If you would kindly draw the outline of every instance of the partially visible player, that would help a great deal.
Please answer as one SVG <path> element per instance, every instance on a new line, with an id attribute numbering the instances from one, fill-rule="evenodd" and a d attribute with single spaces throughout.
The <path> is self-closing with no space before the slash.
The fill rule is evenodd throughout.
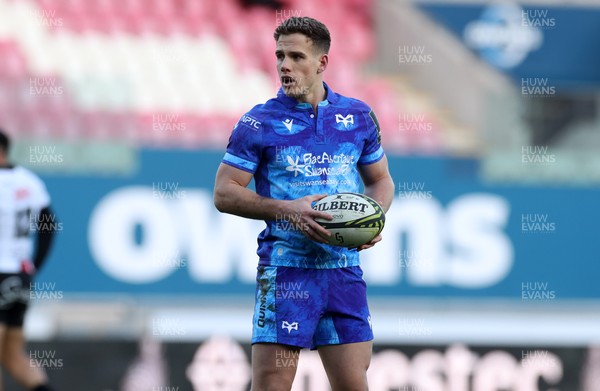
<path id="1" fill-rule="evenodd" d="M 386 212 L 392 201 L 394 188 L 381 142 L 379 125 L 373 110 L 364 102 L 337 94 L 324 83 L 323 74 L 327 67 L 331 39 L 327 27 L 317 20 L 307 17 L 293 17 L 280 24 L 275 31 L 277 69 L 282 86 L 277 97 L 255 107 L 242 117 L 233 130 L 226 153 L 216 175 L 214 201 L 219 211 L 249 218 L 265 220 L 268 226 L 258 237 L 259 260 L 252 342 L 252 391 L 286 391 L 291 389 L 300 348 L 312 348 L 318 350 L 333 391 L 364 391 L 368 389 L 366 372 L 371 358 L 373 334 L 358 251 L 371 247 L 381 240 L 381 235 L 356 250 L 328 245 L 327 237 L 332 234 L 316 222 L 315 218 L 331 219 L 330 214 L 312 209 L 311 204 L 329 194 L 360 191 L 361 179 L 365 194 L 376 200 Z M 256 192 L 246 188 L 254 177 Z"/>
<path id="2" fill-rule="evenodd" d="M 38 223 L 51 221 L 50 198 L 43 182 L 33 173 L 25 168 L 9 164 L 8 159 L 10 141 L 7 135 L 0 129 L 0 361 L 9 374 L 20 384 L 28 390 L 37 391 L 51 391 L 46 375 L 41 368 L 31 365 L 28 357 L 25 352 L 25 343 L 23 329 L 24 317 L 28 303 L 32 278 L 44 263 L 52 242 L 54 233 L 52 225 Z M 38 227 L 35 247 L 31 233 L 32 227 Z"/>

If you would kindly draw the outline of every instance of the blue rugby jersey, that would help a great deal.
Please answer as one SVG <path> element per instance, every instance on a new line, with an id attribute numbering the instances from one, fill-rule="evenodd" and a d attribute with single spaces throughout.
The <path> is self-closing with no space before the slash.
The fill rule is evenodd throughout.
<path id="1" fill-rule="evenodd" d="M 256 106 L 241 118 L 234 127 L 223 159 L 224 163 L 253 174 L 257 193 L 262 196 L 283 200 L 291 200 L 314 194 L 332 194 L 340 192 L 358 192 L 361 181 L 357 166 L 375 163 L 384 156 L 378 122 L 371 108 L 361 101 L 336 94 L 324 83 L 327 98 L 318 104 L 318 113 L 314 112 L 311 105 L 286 96 L 280 88 L 277 97 Z M 359 265 L 358 251 L 347 248 L 318 243 L 307 238 L 290 224 L 296 216 L 277 216 L 276 221 L 266 221 L 267 227 L 258 236 L 259 265 L 264 265 L 313 268 L 335 268 Z"/>

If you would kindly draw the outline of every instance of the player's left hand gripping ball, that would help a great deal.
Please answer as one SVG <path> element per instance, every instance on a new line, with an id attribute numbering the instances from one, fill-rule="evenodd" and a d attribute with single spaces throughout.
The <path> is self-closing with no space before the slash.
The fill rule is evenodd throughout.
<path id="1" fill-rule="evenodd" d="M 338 193 L 326 197 L 318 201 L 313 205 L 313 209 L 327 212 L 334 218 L 330 221 L 319 218 L 315 219 L 318 223 L 331 232 L 332 234 L 329 238 L 329 244 L 339 246 L 352 248 L 361 246 L 373 240 L 383 229 L 385 222 L 385 214 L 379 203 L 364 194 L 352 193 Z"/>

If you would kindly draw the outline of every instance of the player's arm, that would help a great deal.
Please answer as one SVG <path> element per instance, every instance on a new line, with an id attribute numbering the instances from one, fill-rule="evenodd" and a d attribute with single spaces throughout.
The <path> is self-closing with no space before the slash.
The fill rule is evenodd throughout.
<path id="1" fill-rule="evenodd" d="M 37 230 L 35 250 L 33 258 L 33 264 L 38 272 L 46 259 L 54 238 L 55 232 L 55 224 L 44 224 L 44 222 L 54 222 L 55 220 L 52 215 L 52 211 L 49 205 L 40 211 L 37 224 L 35 225 L 40 228 Z"/>
<path id="2" fill-rule="evenodd" d="M 378 202 L 387 213 L 394 197 L 394 183 L 389 172 L 387 159 L 385 154 L 380 160 L 372 164 L 358 166 L 359 172 L 363 181 L 365 189 L 365 194 L 369 196 Z M 358 251 L 364 250 L 374 246 L 378 242 L 383 238 L 379 235 L 370 242 L 358 247 Z"/>
<path id="3" fill-rule="evenodd" d="M 392 202 L 394 195 L 394 183 L 389 172 L 387 157 L 384 155 L 380 160 L 372 164 L 358 166 L 359 172 L 363 181 L 365 189 L 365 194 L 378 201 L 386 213 Z"/>
<path id="4" fill-rule="evenodd" d="M 284 216 L 293 216 L 299 220 L 298 228 L 308 237 L 318 242 L 327 243 L 326 237 L 331 234 L 313 219 L 318 218 L 332 219 L 329 214 L 312 209 L 311 203 L 325 197 L 327 194 L 306 196 L 295 200 L 278 200 L 262 196 L 247 188 L 253 174 L 223 163 L 219 166 L 216 176 L 214 191 L 214 205 L 221 212 L 236 215 L 247 218 L 265 220 L 275 220 Z"/>

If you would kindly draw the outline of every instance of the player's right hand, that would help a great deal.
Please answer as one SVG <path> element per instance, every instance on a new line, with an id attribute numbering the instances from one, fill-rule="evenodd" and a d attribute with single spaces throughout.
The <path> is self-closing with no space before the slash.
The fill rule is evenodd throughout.
<path id="1" fill-rule="evenodd" d="M 311 207 L 313 203 L 327 196 L 327 194 L 321 194 L 317 195 L 310 195 L 295 200 L 289 201 L 288 205 L 289 215 L 292 216 L 292 219 L 296 228 L 304 234 L 308 238 L 318 242 L 327 244 L 331 233 L 319 224 L 315 219 L 320 218 L 327 220 L 332 220 L 332 216 L 325 212 L 315 210 Z"/>

